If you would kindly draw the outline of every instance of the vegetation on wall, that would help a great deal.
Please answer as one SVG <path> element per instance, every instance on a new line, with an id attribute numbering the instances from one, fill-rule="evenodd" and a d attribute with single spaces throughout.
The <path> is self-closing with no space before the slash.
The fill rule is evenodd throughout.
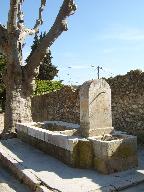
<path id="1" fill-rule="evenodd" d="M 36 89 L 33 94 L 34 95 L 40 95 L 52 92 L 58 90 L 60 90 L 64 85 L 63 86 L 62 81 L 56 81 L 42 80 L 36 80 Z"/>
<path id="2" fill-rule="evenodd" d="M 63 86 L 62 81 L 51 81 L 53 80 L 56 75 L 57 77 L 58 69 L 52 63 L 52 57 L 50 49 L 43 59 L 39 68 L 39 72 L 37 77 L 36 78 L 36 90 L 34 90 L 33 95 L 40 95 L 54 91 L 61 89 Z M 0 111 L 4 112 L 5 107 L 6 93 L 5 86 L 3 80 L 3 76 L 6 69 L 6 62 L 7 64 L 6 57 L 2 54 L 0 52 Z M 32 50 L 29 56 L 26 61 L 27 61 L 32 54 L 38 46 L 44 37 L 45 37 L 46 33 L 39 35 L 38 37 L 37 33 L 34 38 L 33 44 L 31 47 Z"/>
<path id="3" fill-rule="evenodd" d="M 35 83 L 36 83 L 36 88 L 34 92 L 33 91 L 33 96 L 36 95 L 41 95 L 54 91 L 61 89 L 63 86 L 62 81 L 52 81 L 52 80 L 56 75 L 58 72 L 57 68 L 53 65 L 52 64 L 51 60 L 52 56 L 51 57 L 51 52 L 49 52 L 44 59 L 40 69 L 41 71 L 38 76 Z M 6 59 L 4 55 L 2 54 L 0 54 L 0 111 L 4 112 L 6 96 L 5 86 L 3 81 L 3 77 L 6 67 Z M 37 41 L 35 41 L 34 45 L 31 47 L 34 47 Z M 38 36 L 37 38 L 39 39 Z M 42 38 L 41 36 L 40 38 Z"/>

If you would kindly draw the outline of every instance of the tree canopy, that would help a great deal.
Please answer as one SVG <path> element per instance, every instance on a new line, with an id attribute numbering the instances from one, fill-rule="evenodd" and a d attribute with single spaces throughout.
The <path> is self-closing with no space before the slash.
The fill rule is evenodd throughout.
<path id="1" fill-rule="evenodd" d="M 52 64 L 52 57 L 53 59 L 50 48 L 44 57 L 39 67 L 39 71 L 37 76 L 36 79 L 41 80 L 50 80 L 54 79 L 55 75 L 56 77 L 58 73 L 58 71 L 57 67 Z M 46 35 L 46 31 L 45 33 L 41 33 L 41 34 L 39 37 L 37 33 L 34 38 L 33 45 L 31 47 L 32 50 L 29 56 L 26 60 L 26 63 L 35 50 L 39 45 L 42 40 Z"/>

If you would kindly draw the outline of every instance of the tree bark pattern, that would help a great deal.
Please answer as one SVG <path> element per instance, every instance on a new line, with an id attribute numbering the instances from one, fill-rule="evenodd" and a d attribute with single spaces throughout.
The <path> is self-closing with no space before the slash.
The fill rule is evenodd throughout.
<path id="1" fill-rule="evenodd" d="M 26 65 L 23 65 L 22 54 L 22 49 L 25 38 L 28 35 L 33 35 L 38 32 L 40 26 L 43 22 L 42 17 L 42 13 L 46 4 L 46 0 L 41 0 L 41 5 L 39 9 L 39 16 L 33 29 L 29 29 L 25 26 L 24 21 L 24 15 L 22 11 L 22 6 L 25 0 L 10 0 L 10 8 L 8 16 L 7 28 L 1 25 L 0 26 L 0 52 L 6 55 L 7 59 L 7 66 L 6 72 L 4 78 L 6 89 L 6 96 L 5 119 L 5 125 L 4 129 L 3 134 L 9 134 L 15 132 L 15 127 L 17 122 L 28 122 L 32 121 L 31 108 L 31 95 L 33 91 L 34 87 L 34 81 L 37 74 L 37 70 L 46 53 L 49 48 L 63 31 L 67 31 L 67 23 L 66 19 L 75 12 L 76 6 L 73 0 L 64 0 L 57 16 L 53 25 L 34 52 L 29 58 Z"/>

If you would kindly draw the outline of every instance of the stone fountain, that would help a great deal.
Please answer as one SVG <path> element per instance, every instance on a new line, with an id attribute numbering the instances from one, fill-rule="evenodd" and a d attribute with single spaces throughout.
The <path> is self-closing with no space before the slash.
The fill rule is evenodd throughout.
<path id="1" fill-rule="evenodd" d="M 137 137 L 135 136 L 128 135 L 125 133 L 115 131 L 112 125 L 111 98 L 111 90 L 108 84 L 103 78 L 99 80 L 87 81 L 81 86 L 80 93 L 80 125 L 66 122 L 58 121 L 50 121 L 35 123 L 37 122 L 29 123 L 17 123 L 17 133 L 19 138 L 24 141 L 29 143 L 47 153 L 53 156 L 72 167 L 83 168 L 92 168 L 104 174 L 109 174 L 115 172 L 126 170 L 138 166 L 137 153 Z"/>

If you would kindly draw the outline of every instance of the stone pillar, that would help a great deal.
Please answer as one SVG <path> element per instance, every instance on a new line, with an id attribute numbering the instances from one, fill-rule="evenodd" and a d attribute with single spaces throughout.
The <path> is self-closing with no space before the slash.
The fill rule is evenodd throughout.
<path id="1" fill-rule="evenodd" d="M 111 103 L 111 90 L 109 84 L 103 79 L 97 79 L 99 80 L 88 81 L 84 83 L 81 87 L 80 92 L 80 130 L 81 136 L 86 137 L 93 136 L 97 136 L 110 133 L 113 131 L 112 122 Z"/>

